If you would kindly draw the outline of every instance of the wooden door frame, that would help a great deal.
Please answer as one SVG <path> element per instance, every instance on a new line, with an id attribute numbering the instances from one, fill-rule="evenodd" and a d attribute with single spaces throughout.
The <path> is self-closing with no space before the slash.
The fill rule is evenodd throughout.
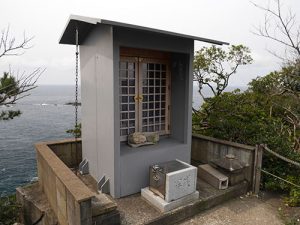
<path id="1" fill-rule="evenodd" d="M 142 49 L 124 47 L 120 47 L 120 62 L 125 59 L 136 63 L 135 72 L 135 80 L 136 78 L 135 87 L 136 92 L 134 96 L 142 94 L 142 90 L 143 84 L 142 86 L 143 79 L 141 79 L 142 70 L 142 66 L 141 66 L 143 62 L 152 63 L 165 63 L 167 68 L 166 69 L 166 89 L 165 112 L 165 130 L 158 132 L 162 135 L 170 134 L 171 127 L 170 114 L 171 108 L 170 104 L 171 94 L 171 76 L 170 57 L 170 53 L 161 51 Z M 137 101 L 136 105 L 135 110 L 136 119 L 135 117 L 135 128 L 136 132 L 142 132 L 142 116 L 139 114 L 142 114 L 142 102 Z M 125 137 L 124 139 L 121 135 L 121 141 L 124 141 Z"/>

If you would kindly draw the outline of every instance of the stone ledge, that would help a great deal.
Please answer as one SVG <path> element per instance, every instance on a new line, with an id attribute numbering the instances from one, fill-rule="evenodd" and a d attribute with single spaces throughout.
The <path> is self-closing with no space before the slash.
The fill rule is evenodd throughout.
<path id="1" fill-rule="evenodd" d="M 18 187 L 16 190 L 17 201 L 21 206 L 21 212 L 20 219 L 23 224 L 33 224 L 39 221 L 37 224 L 40 225 L 58 225 L 58 220 L 50 206 L 46 196 L 41 189 L 38 183 L 36 183 L 21 187 Z M 120 213 L 116 210 L 117 206 L 116 203 L 112 202 L 108 199 L 103 198 L 104 194 L 100 194 L 96 199 L 97 204 L 93 204 L 92 200 L 92 206 L 93 214 L 92 218 L 93 224 L 97 221 L 97 225 L 120 225 Z"/>
<path id="2" fill-rule="evenodd" d="M 148 187 L 141 190 L 141 196 L 151 205 L 158 209 L 160 212 L 164 213 L 172 210 L 179 207 L 187 204 L 198 199 L 199 197 L 199 193 L 200 192 L 196 191 L 195 192 L 175 200 L 170 202 L 167 202 L 157 195 L 150 191 Z"/>
<path id="3" fill-rule="evenodd" d="M 80 138 L 76 138 L 78 139 L 73 138 L 69 138 L 67 139 L 60 140 L 50 141 L 42 141 L 35 144 L 36 145 L 49 145 L 47 146 L 56 145 L 67 144 L 71 143 L 80 142 L 83 140 Z"/>
<path id="4" fill-rule="evenodd" d="M 51 170 L 55 175 L 63 184 L 66 188 L 73 196 L 78 203 L 82 202 L 92 198 L 93 196 L 92 192 L 88 189 L 72 171 L 61 161 L 58 157 L 47 145 L 43 144 L 37 144 L 35 145 L 38 158 L 38 164 L 39 163 L 45 163 L 48 168 L 49 166 Z M 42 173 L 41 172 L 43 171 L 39 171 L 39 177 Z M 42 179 L 49 179 L 46 177 L 42 177 Z M 39 160 L 40 156 L 44 161 Z M 38 178 L 41 179 L 40 177 Z"/>
<path id="5" fill-rule="evenodd" d="M 116 203 L 113 202 L 108 199 L 108 197 L 103 194 L 98 194 L 97 196 L 96 194 L 94 198 L 92 198 L 92 215 L 93 217 L 108 213 L 117 209 L 117 207 Z"/>
<path id="6" fill-rule="evenodd" d="M 192 138 L 198 139 L 202 139 L 207 141 L 211 141 L 212 142 L 230 146 L 240 148 L 251 151 L 253 151 L 255 150 L 255 146 L 252 146 L 238 143 L 215 138 L 214 137 L 206 136 L 194 133 L 193 135 L 192 133 Z"/>
<path id="7" fill-rule="evenodd" d="M 108 195 L 102 193 L 98 193 L 97 187 L 97 183 L 93 177 L 89 174 L 85 175 L 81 175 L 79 172 L 77 175 L 82 182 L 87 186 L 94 195 L 94 197 L 92 199 L 92 213 L 93 217 L 96 216 L 97 216 L 113 211 L 117 209 L 117 205 L 115 201 Z"/>

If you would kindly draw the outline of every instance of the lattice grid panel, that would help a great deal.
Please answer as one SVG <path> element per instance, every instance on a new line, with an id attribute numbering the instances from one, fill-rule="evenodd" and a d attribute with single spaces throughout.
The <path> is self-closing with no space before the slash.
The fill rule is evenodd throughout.
<path id="1" fill-rule="evenodd" d="M 166 129 L 166 112 L 167 102 L 166 104 L 167 98 L 167 77 L 166 64 L 158 63 L 142 63 L 142 94 L 143 98 L 142 105 L 142 132 L 165 131 Z"/>
<path id="2" fill-rule="evenodd" d="M 123 61 L 121 62 L 120 63 L 120 136 L 127 136 L 127 135 L 135 132 L 136 130 L 136 105 L 135 101 L 136 87 L 136 63 L 132 62 L 129 62 Z"/>

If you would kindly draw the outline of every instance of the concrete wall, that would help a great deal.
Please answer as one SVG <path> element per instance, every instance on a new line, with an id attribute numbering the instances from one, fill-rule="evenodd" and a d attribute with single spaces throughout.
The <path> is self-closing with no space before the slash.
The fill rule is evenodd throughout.
<path id="1" fill-rule="evenodd" d="M 46 196 L 52 209 L 58 220 L 60 225 L 92 225 L 92 212 L 91 199 L 93 194 L 79 179 L 55 154 L 45 143 L 36 144 L 37 161 L 39 184 Z"/>
<path id="2" fill-rule="evenodd" d="M 119 51 L 120 47 L 126 47 L 155 50 L 170 52 L 172 60 L 171 65 L 172 69 L 171 80 L 171 133 L 170 137 L 160 141 L 158 145 L 143 147 L 136 149 L 130 148 L 123 143 L 120 143 L 119 134 L 119 120 L 120 116 L 119 107 L 114 110 L 115 123 L 115 180 L 115 186 L 118 187 L 113 194 L 114 197 L 120 197 L 136 193 L 141 189 L 149 185 L 149 173 L 148 175 L 149 166 L 155 163 L 178 159 L 190 163 L 191 141 L 191 130 L 192 82 L 193 78 L 192 71 L 192 66 L 194 46 L 194 41 L 171 36 L 151 33 L 144 31 L 140 31 L 114 27 L 113 33 L 114 55 L 114 76 L 115 104 L 119 106 Z"/>
<path id="3" fill-rule="evenodd" d="M 162 140 L 157 144 L 152 146 L 146 146 L 139 148 L 131 148 L 125 144 L 121 144 L 121 154 L 120 158 L 121 163 L 120 168 L 120 173 L 121 191 L 120 196 L 125 196 L 139 192 L 140 192 L 141 188 L 149 186 L 149 166 L 154 164 L 168 161 L 176 159 L 179 159 L 186 162 L 190 162 L 189 153 L 190 148 L 188 145 L 173 139 L 166 138 Z"/>
<path id="4" fill-rule="evenodd" d="M 103 176 L 110 180 L 111 193 L 114 194 L 114 156 L 115 142 L 114 119 L 115 101 L 113 67 L 113 38 L 112 27 L 102 25 L 98 25 L 87 38 L 84 43 L 80 45 L 81 88 L 82 108 L 82 133 L 83 159 L 87 159 L 89 163 L 90 174 L 98 181 Z"/>
<path id="5" fill-rule="evenodd" d="M 58 141 L 53 144 L 48 144 L 48 145 L 51 149 L 66 166 L 70 168 L 76 168 L 82 160 L 82 149 L 81 140 L 80 138 L 77 142 L 77 150 L 76 148 L 76 144 L 74 140 L 75 139 L 69 139 L 62 141 Z"/>
<path id="6" fill-rule="evenodd" d="M 249 182 L 249 187 L 252 187 L 253 179 L 254 164 L 255 148 L 254 146 L 250 146 L 228 141 L 218 139 L 201 135 L 194 134 L 192 138 L 192 159 L 196 164 L 197 162 L 204 163 L 208 163 L 212 160 L 214 160 L 225 157 L 228 154 L 233 154 L 243 163 L 248 166 L 245 172 L 246 172 L 245 176 L 247 181 Z"/>
<path id="7" fill-rule="evenodd" d="M 191 133 L 192 97 L 192 82 L 193 77 L 191 75 L 192 71 L 191 67 L 193 63 L 193 51 L 191 51 L 190 54 L 174 53 L 172 54 L 171 83 L 171 136 L 176 139 L 184 143 L 191 144 Z"/>

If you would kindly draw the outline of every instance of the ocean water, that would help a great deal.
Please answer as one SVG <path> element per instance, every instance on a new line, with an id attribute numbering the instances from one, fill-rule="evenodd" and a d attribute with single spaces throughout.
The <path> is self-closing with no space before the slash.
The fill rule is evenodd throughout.
<path id="1" fill-rule="evenodd" d="M 31 92 L 31 95 L 21 100 L 10 109 L 19 109 L 23 112 L 21 116 L 9 121 L 0 121 L 0 197 L 15 192 L 15 188 L 37 179 L 36 162 L 36 157 L 34 147 L 34 143 L 41 141 L 57 140 L 72 137 L 64 131 L 74 127 L 74 107 L 69 105 L 64 104 L 68 102 L 74 102 L 74 86 L 39 86 Z M 193 95 L 193 104 L 195 108 L 199 108 L 203 101 L 198 92 L 197 86 L 194 86 Z M 204 91 L 206 97 L 212 96 L 206 88 Z M 231 91 L 237 88 L 237 87 L 229 87 L 227 91 Z M 79 119 L 80 117 L 80 106 L 79 108 Z M 243 91 L 246 88 L 240 87 Z"/>
<path id="2" fill-rule="evenodd" d="M 37 179 L 36 162 L 36 157 L 34 147 L 34 143 L 41 141 L 52 140 L 56 140 L 71 137 L 65 131 L 74 126 L 74 107 L 69 105 L 64 104 L 68 102 L 74 102 L 74 95 L 75 91 L 73 86 L 39 86 L 31 92 L 31 95 L 21 100 L 10 109 L 20 109 L 22 113 L 21 116 L 9 121 L 0 121 L 0 197 L 14 192 L 16 187 L 27 183 Z"/>

